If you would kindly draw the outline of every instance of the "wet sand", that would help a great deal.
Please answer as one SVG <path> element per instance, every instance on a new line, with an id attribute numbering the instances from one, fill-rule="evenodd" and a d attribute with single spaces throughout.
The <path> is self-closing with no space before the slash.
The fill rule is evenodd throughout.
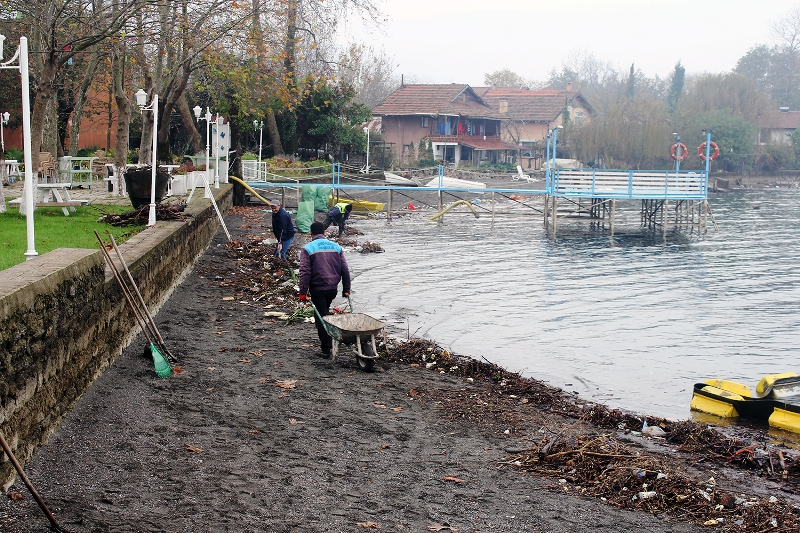
<path id="1" fill-rule="evenodd" d="M 84 396 L 25 470 L 63 528 L 73 531 L 98 532 L 396 531 L 401 532 L 618 531 L 679 532 L 703 529 L 671 517 L 624 510 L 566 491 L 553 479 L 498 466 L 503 460 L 540 440 L 544 414 L 527 405 L 528 415 L 511 413 L 507 419 L 489 410 L 476 420 L 452 416 L 441 398 L 485 393 L 489 384 L 455 375 L 428 371 L 418 364 L 378 361 L 375 374 L 360 372 L 352 354 L 333 362 L 315 356 L 318 341 L 312 323 L 290 324 L 266 316 L 264 305 L 230 288 L 231 276 L 246 276 L 230 258 L 220 232 L 195 269 L 155 317 L 168 346 L 181 360 L 182 373 L 166 379 L 156 379 L 151 359 L 142 355 L 144 340 L 141 334 Z M 19 480 L 9 492 L 23 495 L 21 499 L 0 498 L 0 531 L 11 533 L 47 532 L 49 524 Z M 225 220 L 234 237 L 268 231 L 269 219 L 262 221 L 231 215 Z M 575 425 L 575 421 L 547 412 L 546 421 L 553 429 Z"/>

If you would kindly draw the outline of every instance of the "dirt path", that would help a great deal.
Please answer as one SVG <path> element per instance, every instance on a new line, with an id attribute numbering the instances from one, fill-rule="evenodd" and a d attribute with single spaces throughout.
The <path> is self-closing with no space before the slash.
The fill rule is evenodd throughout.
<path id="1" fill-rule="evenodd" d="M 566 494 L 555 480 L 497 467 L 499 462 L 529 445 L 537 427 L 505 433 L 499 424 L 477 427 L 473 420 L 455 420 L 443 407 L 441 397 L 479 393 L 481 385 L 457 376 L 431 372 L 415 365 L 381 362 L 373 375 L 358 371 L 353 357 L 345 356 L 334 363 L 314 356 L 318 344 L 312 323 L 289 325 L 264 316 L 264 305 L 235 295 L 225 280 L 242 275 L 228 256 L 223 235 L 219 235 L 189 276 L 155 317 L 167 343 L 181 360 L 183 373 L 167 379 L 156 379 L 151 361 L 141 355 L 144 342 L 141 336 L 91 388 L 25 470 L 62 525 L 71 531 L 100 532 L 349 532 L 377 530 L 402 532 L 635 531 L 698 531 L 702 528 L 645 513 L 621 510 L 594 499 Z M 19 480 L 10 492 L 22 494 L 22 499 L 0 498 L 0 531 L 11 533 L 47 532 L 48 523 Z M 252 220 L 230 215 L 226 222 L 234 236 L 270 231 Z"/>

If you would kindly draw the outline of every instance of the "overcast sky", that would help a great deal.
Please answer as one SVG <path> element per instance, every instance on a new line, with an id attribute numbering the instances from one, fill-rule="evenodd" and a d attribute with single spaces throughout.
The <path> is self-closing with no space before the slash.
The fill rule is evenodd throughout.
<path id="1" fill-rule="evenodd" d="M 349 21 L 344 33 L 350 41 L 363 42 L 394 57 L 397 65 L 396 74 L 425 83 L 467 83 L 474 86 L 483 85 L 484 74 L 507 68 L 528 79 L 544 80 L 553 68 L 558 69 L 572 51 L 587 50 L 600 60 L 610 62 L 627 71 L 632 63 L 648 76 L 668 77 L 679 59 L 689 73 L 729 71 L 753 45 L 775 43 L 770 27 L 776 20 L 800 4 L 800 0 L 672 0 L 377 0 L 387 18 L 380 32 Z"/>

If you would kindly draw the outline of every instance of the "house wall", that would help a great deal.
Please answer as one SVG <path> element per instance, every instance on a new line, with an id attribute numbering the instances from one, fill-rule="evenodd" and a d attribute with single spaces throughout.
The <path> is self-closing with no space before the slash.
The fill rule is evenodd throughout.
<path id="1" fill-rule="evenodd" d="M 382 119 L 382 126 L 381 131 L 384 138 L 387 143 L 394 143 L 397 148 L 397 156 L 402 158 L 404 155 L 404 147 L 413 142 L 416 146 L 422 138 L 431 134 L 435 125 L 435 119 L 431 117 L 428 120 L 428 128 L 422 128 L 422 116 L 384 116 Z"/>

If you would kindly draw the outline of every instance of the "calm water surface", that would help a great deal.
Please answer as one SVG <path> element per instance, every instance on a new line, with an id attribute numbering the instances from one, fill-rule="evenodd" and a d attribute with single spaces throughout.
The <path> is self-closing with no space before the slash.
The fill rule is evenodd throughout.
<path id="1" fill-rule="evenodd" d="M 692 385 L 709 378 L 733 379 L 753 387 L 764 374 L 800 370 L 797 354 L 800 343 L 800 226 L 797 189 L 744 190 L 715 196 L 709 201 L 721 231 L 700 236 L 685 231 L 645 235 L 638 230 L 638 202 L 629 202 L 628 222 L 613 238 L 582 223 L 560 224 L 556 240 L 547 236 L 538 217 L 497 219 L 493 228 L 488 215 L 477 220 L 469 214 L 448 214 L 442 227 L 418 217 L 392 221 L 359 221 L 355 224 L 368 234 L 363 238 L 381 243 L 386 254 L 351 254 L 347 257 L 354 274 L 354 303 L 358 309 L 386 321 L 398 336 L 409 333 L 431 339 L 458 353 L 490 361 L 605 404 L 659 416 L 688 419 Z"/>

